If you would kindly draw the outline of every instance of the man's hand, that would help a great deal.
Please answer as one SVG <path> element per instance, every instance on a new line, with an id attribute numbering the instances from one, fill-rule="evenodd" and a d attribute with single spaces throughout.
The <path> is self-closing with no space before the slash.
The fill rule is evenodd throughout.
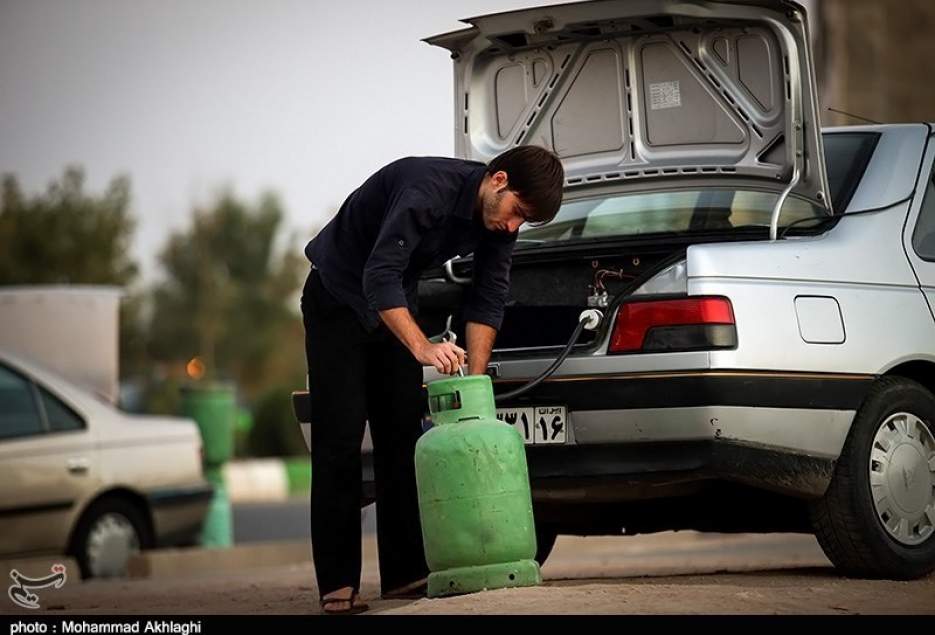
<path id="1" fill-rule="evenodd" d="M 459 368 L 465 365 L 466 354 L 464 350 L 451 342 L 443 342 L 435 344 L 427 341 L 424 345 L 414 352 L 416 359 L 424 365 L 432 365 L 440 373 L 451 375 L 457 373 Z"/>
<path id="2" fill-rule="evenodd" d="M 425 336 L 406 307 L 397 307 L 378 312 L 380 317 L 389 328 L 421 364 L 434 366 L 438 372 L 450 375 L 457 373 L 459 368 L 465 364 L 465 351 L 451 342 L 444 342 L 436 344 L 431 343 Z"/>

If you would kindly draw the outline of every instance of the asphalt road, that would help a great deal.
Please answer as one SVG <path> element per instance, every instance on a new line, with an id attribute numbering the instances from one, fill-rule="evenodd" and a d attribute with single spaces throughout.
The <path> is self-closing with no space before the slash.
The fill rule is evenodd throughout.
<path id="1" fill-rule="evenodd" d="M 275 541 L 293 541 L 308 540 L 310 535 L 310 503 L 307 497 L 296 497 L 280 502 L 272 502 L 240 503 L 232 505 L 232 519 L 235 544 L 244 544 Z M 375 532 L 375 506 L 371 505 L 361 510 L 362 526 L 365 534 Z"/>

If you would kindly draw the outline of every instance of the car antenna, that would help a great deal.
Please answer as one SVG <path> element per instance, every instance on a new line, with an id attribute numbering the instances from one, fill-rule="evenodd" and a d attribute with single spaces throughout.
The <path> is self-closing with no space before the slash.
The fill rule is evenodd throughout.
<path id="1" fill-rule="evenodd" d="M 882 122 L 877 121 L 856 115 L 840 110 L 829 107 L 827 109 L 833 112 L 843 114 L 852 118 L 863 121 L 869 123 L 882 125 Z"/>

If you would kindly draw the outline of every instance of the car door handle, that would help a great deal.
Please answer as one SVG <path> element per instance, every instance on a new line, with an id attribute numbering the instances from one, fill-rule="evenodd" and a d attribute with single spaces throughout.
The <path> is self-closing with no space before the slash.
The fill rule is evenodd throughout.
<path id="1" fill-rule="evenodd" d="M 66 467 L 69 472 L 73 474 L 83 474 L 88 472 L 90 465 L 90 461 L 85 457 L 72 457 L 66 460 Z"/>

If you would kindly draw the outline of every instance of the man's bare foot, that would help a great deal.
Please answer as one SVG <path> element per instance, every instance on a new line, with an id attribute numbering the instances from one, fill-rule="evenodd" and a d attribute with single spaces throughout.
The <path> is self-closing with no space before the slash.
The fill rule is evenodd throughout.
<path id="1" fill-rule="evenodd" d="M 326 614 L 351 614 L 363 612 L 369 609 L 368 605 L 360 600 L 359 595 L 352 587 L 344 587 L 331 592 L 322 597 L 320 603 L 322 612 Z"/>

